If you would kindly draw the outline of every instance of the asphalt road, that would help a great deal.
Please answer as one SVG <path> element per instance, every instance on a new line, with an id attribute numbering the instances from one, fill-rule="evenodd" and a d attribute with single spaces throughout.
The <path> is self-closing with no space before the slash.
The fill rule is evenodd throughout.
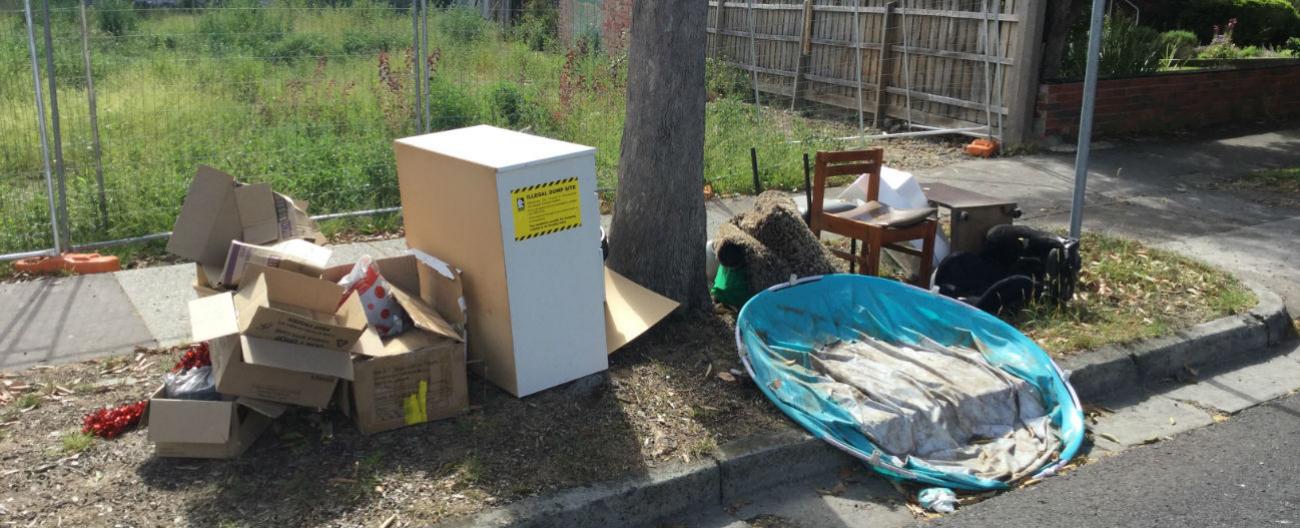
<path id="1" fill-rule="evenodd" d="M 999 496 L 934 522 L 919 524 L 923 527 L 1139 527 L 1269 527 L 1300 526 L 1300 395 L 1294 395 L 1244 411 L 1226 422 L 1184 433 L 1164 442 L 1136 448 L 1092 463 L 1068 475 L 1052 478 L 1032 488 Z"/>

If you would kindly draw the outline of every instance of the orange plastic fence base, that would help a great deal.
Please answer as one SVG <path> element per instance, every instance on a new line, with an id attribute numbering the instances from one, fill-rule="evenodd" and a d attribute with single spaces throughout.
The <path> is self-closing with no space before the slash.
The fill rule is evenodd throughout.
<path id="1" fill-rule="evenodd" d="M 990 158 L 994 156 L 997 152 L 999 147 L 997 142 L 989 139 L 976 139 L 966 146 L 964 150 L 966 154 L 977 157 Z"/>
<path id="2" fill-rule="evenodd" d="M 19 272 L 35 274 L 50 274 L 64 272 L 69 272 L 77 274 L 88 274 L 112 272 L 121 270 L 118 256 L 104 256 L 97 253 L 68 253 L 59 256 L 51 257 L 42 257 L 20 260 L 14 263 L 14 269 Z"/>

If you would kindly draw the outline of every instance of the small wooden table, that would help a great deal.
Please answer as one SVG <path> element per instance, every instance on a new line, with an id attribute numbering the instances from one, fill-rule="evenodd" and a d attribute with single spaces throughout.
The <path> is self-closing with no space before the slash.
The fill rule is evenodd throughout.
<path id="1" fill-rule="evenodd" d="M 983 249 L 987 231 L 996 225 L 1010 224 L 1022 214 L 1016 202 L 992 197 L 943 183 L 922 184 L 923 190 L 930 205 L 948 210 L 950 219 L 949 233 L 952 252 L 973 252 L 977 253 Z"/>

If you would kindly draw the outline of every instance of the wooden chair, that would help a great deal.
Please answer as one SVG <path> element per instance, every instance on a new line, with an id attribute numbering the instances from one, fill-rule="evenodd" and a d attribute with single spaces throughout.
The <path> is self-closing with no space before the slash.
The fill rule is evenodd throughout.
<path id="1" fill-rule="evenodd" d="M 838 256 L 860 265 L 863 274 L 878 275 L 882 248 L 886 248 L 920 257 L 919 273 L 911 282 L 919 287 L 928 288 L 931 280 L 935 240 L 938 224 L 931 213 L 919 221 L 912 220 L 902 225 L 892 224 L 886 219 L 874 219 L 863 214 L 870 208 L 859 207 L 846 212 L 830 213 L 823 211 L 827 181 L 831 176 L 868 174 L 867 200 L 872 203 L 879 199 L 880 182 L 883 163 L 883 149 L 831 152 L 817 152 L 815 159 L 815 168 L 808 225 L 818 239 L 823 230 L 862 242 L 861 253 L 831 250 Z M 922 247 L 920 251 L 901 243 L 921 239 Z"/>

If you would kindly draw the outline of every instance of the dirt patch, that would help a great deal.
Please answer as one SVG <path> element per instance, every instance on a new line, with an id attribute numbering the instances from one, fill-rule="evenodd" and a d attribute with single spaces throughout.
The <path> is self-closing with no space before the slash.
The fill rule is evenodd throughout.
<path id="1" fill-rule="evenodd" d="M 39 526 L 134 525 L 243 526 L 374 526 L 396 513 L 395 526 L 421 525 L 557 490 L 639 474 L 669 462 L 697 459 L 719 444 L 788 423 L 740 373 L 729 314 L 670 319 L 612 357 L 609 372 L 520 400 L 479 381 L 471 384 L 472 412 L 466 416 L 364 438 L 338 414 L 297 410 L 279 420 L 243 457 L 233 462 L 153 458 L 143 429 L 117 439 L 82 442 L 77 436 L 82 417 L 95 408 L 143 399 L 180 354 L 175 350 L 143 352 L 130 356 L 9 373 L 2 380 L 10 388 L 0 415 L 0 522 Z"/>

